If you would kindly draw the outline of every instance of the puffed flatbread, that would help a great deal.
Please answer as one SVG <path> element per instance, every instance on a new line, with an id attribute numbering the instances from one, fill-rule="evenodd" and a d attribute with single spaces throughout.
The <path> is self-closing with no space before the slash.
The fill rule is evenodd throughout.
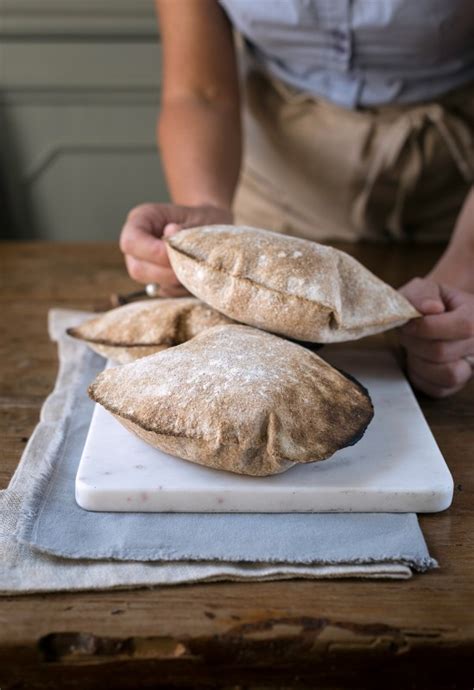
<path id="1" fill-rule="evenodd" d="M 181 231 L 166 240 L 171 264 L 179 280 L 190 292 L 229 317 L 237 321 L 298 340 L 323 343 L 353 340 L 398 326 L 420 315 L 402 295 L 374 275 L 348 254 L 331 247 L 305 240 L 251 227 L 221 226 L 204 226 Z"/>
<path id="2" fill-rule="evenodd" d="M 199 300 L 193 298 L 172 298 L 154 299 L 134 302 L 111 310 L 93 318 L 76 327 L 66 330 L 70 336 L 86 341 L 93 350 L 117 363 L 127 363 L 182 343 L 194 337 L 202 331 L 217 325 L 232 323 L 232 321 Z"/>
<path id="3" fill-rule="evenodd" d="M 363 434 L 373 415 L 373 408 L 367 391 L 359 384 L 335 369 L 310 350 L 263 331 L 240 325 L 228 325 L 209 329 L 184 344 L 129 364 L 102 372 L 90 386 L 89 395 L 113 414 L 126 427 L 152 446 L 168 453 L 208 467 L 245 475 L 260 476 L 280 473 L 297 464 L 324 460 L 341 448 L 354 444 Z"/>

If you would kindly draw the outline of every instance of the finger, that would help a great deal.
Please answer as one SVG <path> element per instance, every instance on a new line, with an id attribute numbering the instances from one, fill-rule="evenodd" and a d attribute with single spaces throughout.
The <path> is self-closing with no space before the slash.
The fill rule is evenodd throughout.
<path id="1" fill-rule="evenodd" d="M 125 258 L 127 269 L 131 277 L 139 283 L 156 283 L 163 287 L 170 287 L 179 285 L 179 282 L 174 273 L 171 269 L 160 267 L 150 262 L 139 260 L 128 255 Z"/>
<path id="2" fill-rule="evenodd" d="M 412 384 L 415 389 L 424 393 L 433 398 L 440 399 L 452 395 L 462 389 L 464 384 L 462 384 L 453 388 L 445 388 L 439 387 L 421 377 L 415 372 L 409 372 L 409 377 Z"/>
<path id="3" fill-rule="evenodd" d="M 189 208 L 172 204 L 166 204 L 146 203 L 138 206 L 131 210 L 127 218 L 126 223 L 131 222 L 136 226 L 157 237 L 161 237 L 166 223 L 180 223 L 184 222 L 189 214 Z"/>
<path id="4" fill-rule="evenodd" d="M 443 284 L 440 284 L 440 293 L 446 307 L 448 311 L 453 311 L 458 308 L 462 306 L 465 301 L 466 297 L 466 293 L 458 289 L 447 286 Z M 472 300 L 472 295 L 470 295 L 470 296 Z"/>
<path id="5" fill-rule="evenodd" d="M 452 389 L 457 387 L 461 387 L 472 377 L 472 370 L 471 366 L 465 359 L 461 359 L 451 362 L 445 364 L 433 363 L 417 357 L 411 353 L 409 353 L 407 362 L 410 370 L 427 381 L 440 388 Z"/>
<path id="6" fill-rule="evenodd" d="M 432 340 L 462 340 L 474 337 L 474 317 L 469 314 L 467 305 L 463 305 L 457 309 L 439 314 L 425 316 L 419 319 L 414 319 L 400 329 L 401 331 L 409 335 Z"/>
<path id="7" fill-rule="evenodd" d="M 430 340 L 409 335 L 402 332 L 400 334 L 400 342 L 407 350 L 418 357 L 434 363 L 446 363 L 458 360 L 469 355 L 474 355 L 474 339 L 454 340 Z"/>
<path id="8" fill-rule="evenodd" d="M 432 280 L 429 279 L 415 278 L 406 285 L 400 288 L 400 292 L 405 296 L 420 313 L 425 314 L 437 314 L 442 313 L 445 309 L 438 284 Z"/>
<path id="9" fill-rule="evenodd" d="M 146 261 L 166 268 L 170 268 L 166 247 L 163 240 L 155 237 L 150 233 L 135 225 L 132 221 L 128 221 L 123 228 L 120 240 L 120 249 L 125 255 L 129 255 L 137 259 Z"/>
<path id="10" fill-rule="evenodd" d="M 167 238 L 172 236 L 181 230 L 181 226 L 175 223 L 169 223 L 164 227 L 163 238 Z"/>

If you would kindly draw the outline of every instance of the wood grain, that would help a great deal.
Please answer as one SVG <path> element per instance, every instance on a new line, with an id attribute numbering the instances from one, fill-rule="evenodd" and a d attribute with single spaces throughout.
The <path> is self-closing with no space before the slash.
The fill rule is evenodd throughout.
<path id="1" fill-rule="evenodd" d="M 0 688 L 10 688 L 130 688 L 323 688 L 472 688 L 474 643 L 474 505 L 473 500 L 474 382 L 449 400 L 433 401 L 420 396 L 419 402 L 454 476 L 456 488 L 453 507 L 442 514 L 422 516 L 420 522 L 432 555 L 440 561 L 439 569 L 404 582 L 348 580 L 202 584 L 136 590 L 4 597 L 0 599 Z M 40 406 L 54 383 L 57 366 L 55 347 L 49 342 L 46 327 L 47 310 L 54 305 L 95 310 L 104 306 L 110 292 L 133 290 L 134 284 L 127 278 L 118 249 L 111 245 L 11 244 L 0 245 L 0 304 L 3 334 L 0 345 L 0 422 L 1 444 L 0 487 L 6 487 L 38 418 Z M 440 247 L 341 246 L 392 285 L 399 286 L 415 275 L 424 275 L 441 251 Z M 364 341 L 360 346 L 370 347 L 393 340 L 380 337 Z"/>

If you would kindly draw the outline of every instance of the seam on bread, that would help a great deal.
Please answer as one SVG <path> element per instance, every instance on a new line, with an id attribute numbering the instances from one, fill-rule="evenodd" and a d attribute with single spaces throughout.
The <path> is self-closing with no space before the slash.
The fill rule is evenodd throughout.
<path id="1" fill-rule="evenodd" d="M 131 422 L 145 431 L 155 434 L 164 438 L 181 438 L 187 440 L 208 443 L 214 439 L 195 435 L 191 436 L 186 434 L 159 430 L 149 424 L 144 423 L 133 415 L 122 412 L 116 406 L 104 401 L 101 396 L 95 393 L 96 382 L 94 381 L 88 388 L 88 396 L 97 403 L 101 405 L 112 414 Z M 355 435 L 348 435 L 343 444 L 337 448 L 340 449 L 353 445 L 364 435 L 369 424 L 373 417 L 374 411 L 373 404 L 368 390 L 355 378 L 341 370 L 334 368 L 342 377 L 352 382 L 358 388 L 360 393 L 368 400 L 371 407 L 371 413 L 365 423 L 363 428 Z M 227 439 L 225 445 L 239 445 L 241 441 L 237 440 Z M 322 359 L 323 363 L 330 368 L 333 368 L 326 360 Z M 314 354 L 308 351 L 309 356 Z M 317 354 L 313 356 L 320 359 Z M 329 456 L 336 452 L 332 451 Z"/>
<path id="2" fill-rule="evenodd" d="M 204 261 L 197 258 L 182 250 L 175 247 L 165 239 L 166 244 L 170 246 L 172 250 L 181 255 L 215 273 L 223 274 L 236 280 L 249 283 L 252 287 L 266 291 L 277 295 L 281 297 L 291 298 L 306 304 L 317 305 L 329 314 L 328 325 L 331 330 L 338 331 L 339 327 L 335 328 L 333 324 L 339 322 L 334 312 L 334 308 L 316 301 L 297 295 L 272 288 L 257 282 L 245 276 L 238 275 L 234 275 L 227 271 L 215 267 Z M 376 327 L 388 325 L 398 326 L 415 317 L 407 317 L 402 319 L 398 316 L 393 318 L 376 321 L 364 321 L 362 327 Z M 355 329 L 347 329 L 349 333 Z M 375 274 L 371 274 L 379 280 Z"/>
<path id="3" fill-rule="evenodd" d="M 68 335 L 86 342 L 113 347 L 133 348 L 134 347 L 152 347 L 162 345 L 166 345 L 171 346 L 176 344 L 174 340 L 169 338 L 165 338 L 160 341 L 152 342 L 129 342 L 108 340 L 103 338 L 90 338 L 76 332 L 72 333 L 76 329 L 67 329 Z"/>

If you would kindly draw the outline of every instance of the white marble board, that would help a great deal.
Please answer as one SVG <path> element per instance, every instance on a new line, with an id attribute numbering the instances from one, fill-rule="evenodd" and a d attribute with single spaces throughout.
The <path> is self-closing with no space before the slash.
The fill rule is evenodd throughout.
<path id="1" fill-rule="evenodd" d="M 387 352 L 332 350 L 327 346 L 322 354 L 332 363 L 350 373 L 368 388 L 375 407 L 375 415 L 362 440 L 354 446 L 343 449 L 326 461 L 296 466 L 282 474 L 260 478 L 246 477 L 203 467 L 158 451 L 136 437 L 100 406 L 96 405 L 76 478 L 76 501 L 85 510 L 132 512 L 435 512 L 449 508 L 453 493 L 453 480 L 409 385 L 391 354 Z"/>

